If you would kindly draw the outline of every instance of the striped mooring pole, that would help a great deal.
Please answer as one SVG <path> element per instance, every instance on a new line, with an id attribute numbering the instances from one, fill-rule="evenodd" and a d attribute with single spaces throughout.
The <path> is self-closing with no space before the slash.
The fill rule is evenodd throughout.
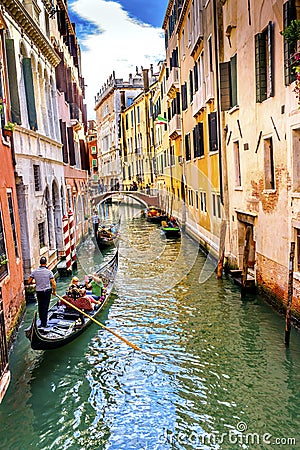
<path id="1" fill-rule="evenodd" d="M 66 270 L 68 271 L 72 271 L 72 270 L 71 263 L 72 265 L 71 258 L 70 237 L 69 228 L 69 221 L 67 216 L 65 214 L 62 219 L 63 227 L 63 235 L 65 251 L 66 263 Z"/>
<path id="2" fill-rule="evenodd" d="M 76 256 L 75 237 L 75 233 L 74 216 L 73 212 L 70 210 L 68 213 L 69 220 L 70 236 L 70 240 L 71 256 L 72 266 L 75 262 L 76 264 Z"/>

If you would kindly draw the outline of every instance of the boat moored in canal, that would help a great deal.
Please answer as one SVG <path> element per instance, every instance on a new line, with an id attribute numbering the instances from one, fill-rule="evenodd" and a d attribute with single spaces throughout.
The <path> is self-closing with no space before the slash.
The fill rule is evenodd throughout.
<path id="1" fill-rule="evenodd" d="M 117 272 L 118 266 L 118 249 L 111 260 L 100 268 L 96 273 L 98 277 L 102 279 L 103 285 L 103 291 L 102 300 L 96 309 L 86 312 L 83 315 L 68 305 L 58 302 L 49 309 L 47 327 L 45 328 L 39 328 L 39 322 L 36 311 L 31 326 L 25 332 L 27 337 L 31 342 L 32 349 L 37 350 L 47 350 L 59 348 L 67 344 L 75 339 L 85 331 L 104 307 L 112 290 Z M 81 324 L 78 323 L 81 315 Z"/>
<path id="2" fill-rule="evenodd" d="M 114 224 L 109 227 L 102 226 L 98 231 L 97 234 L 96 238 L 99 249 L 103 249 L 108 248 L 114 246 L 116 246 L 119 240 L 119 228 L 120 222 L 117 223 L 119 224 Z"/>
<path id="3" fill-rule="evenodd" d="M 176 220 L 176 219 L 171 216 L 171 217 L 168 222 L 164 220 L 164 221 L 161 222 L 161 228 L 167 239 L 168 238 L 174 238 L 172 239 L 179 238 L 180 236 L 180 229 Z"/>
<path id="4" fill-rule="evenodd" d="M 148 222 L 160 224 L 162 221 L 167 219 L 167 215 L 164 211 L 159 208 L 152 206 L 151 206 L 147 208 L 145 213 L 146 217 L 146 219 Z"/>

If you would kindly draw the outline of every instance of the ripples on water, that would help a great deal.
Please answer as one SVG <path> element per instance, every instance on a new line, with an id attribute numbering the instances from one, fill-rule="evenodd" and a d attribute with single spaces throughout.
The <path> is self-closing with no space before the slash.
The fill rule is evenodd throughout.
<path id="1" fill-rule="evenodd" d="M 274 437 L 298 438 L 298 445 L 283 448 L 300 448 L 299 432 L 300 344 L 299 334 L 293 330 L 290 350 L 284 349 L 284 321 L 256 296 L 241 302 L 239 290 L 227 280 L 217 281 L 214 274 L 203 284 L 199 284 L 198 279 L 206 259 L 191 240 L 184 236 L 180 241 L 168 241 L 161 236 L 158 227 L 139 219 L 131 219 L 139 210 L 127 206 L 122 209 L 122 238 L 120 246 L 120 266 L 113 295 L 107 308 L 100 317 L 102 322 L 145 350 L 160 353 L 156 358 L 136 351 L 107 332 L 92 326 L 77 341 L 55 352 L 33 352 L 24 336 L 24 327 L 30 322 L 34 307 L 30 306 L 10 359 L 13 379 L 6 396 L 0 408 L 1 438 L 2 448 L 14 450 L 23 449 L 94 449 L 134 450 L 195 449 L 271 448 L 262 442 L 262 434 L 269 433 Z M 79 275 L 89 272 L 110 256 L 101 255 L 91 238 L 81 245 L 79 253 Z M 247 435 L 234 435 L 245 423 L 249 433 L 258 433 L 259 444 L 246 443 Z M 60 293 L 65 290 L 67 279 L 59 282 Z M 213 273 L 214 267 L 208 265 L 205 270 Z M 227 434 L 222 441 L 221 432 Z"/>

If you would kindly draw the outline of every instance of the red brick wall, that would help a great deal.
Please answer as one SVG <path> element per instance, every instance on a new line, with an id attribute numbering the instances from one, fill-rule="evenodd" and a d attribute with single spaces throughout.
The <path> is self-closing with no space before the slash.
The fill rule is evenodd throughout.
<path id="1" fill-rule="evenodd" d="M 276 307 L 280 312 L 284 312 L 286 307 L 288 296 L 288 267 L 280 265 L 264 256 L 257 253 L 257 263 L 256 276 L 259 289 L 266 295 L 268 301 Z M 293 291 L 292 314 L 300 320 L 300 281 L 294 279 L 293 286 Z"/>

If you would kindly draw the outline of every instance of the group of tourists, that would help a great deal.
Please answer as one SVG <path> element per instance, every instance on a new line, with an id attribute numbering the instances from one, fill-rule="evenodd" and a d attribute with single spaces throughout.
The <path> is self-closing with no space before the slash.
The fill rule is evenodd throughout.
<path id="1" fill-rule="evenodd" d="M 63 296 L 60 302 L 62 305 L 64 299 L 78 308 L 83 310 L 90 311 L 98 308 L 101 304 L 105 297 L 105 289 L 102 278 L 95 273 L 85 276 L 84 284 L 80 286 L 78 277 L 74 276 L 72 279 L 65 296 Z M 40 328 L 46 328 L 51 295 L 57 296 L 56 291 L 56 284 L 53 272 L 47 268 L 47 260 L 43 255 L 40 259 L 40 266 L 32 272 L 27 282 L 29 285 L 35 281 L 38 306 L 38 310 L 40 322 Z M 84 323 L 83 316 L 80 316 L 82 323 Z"/>

